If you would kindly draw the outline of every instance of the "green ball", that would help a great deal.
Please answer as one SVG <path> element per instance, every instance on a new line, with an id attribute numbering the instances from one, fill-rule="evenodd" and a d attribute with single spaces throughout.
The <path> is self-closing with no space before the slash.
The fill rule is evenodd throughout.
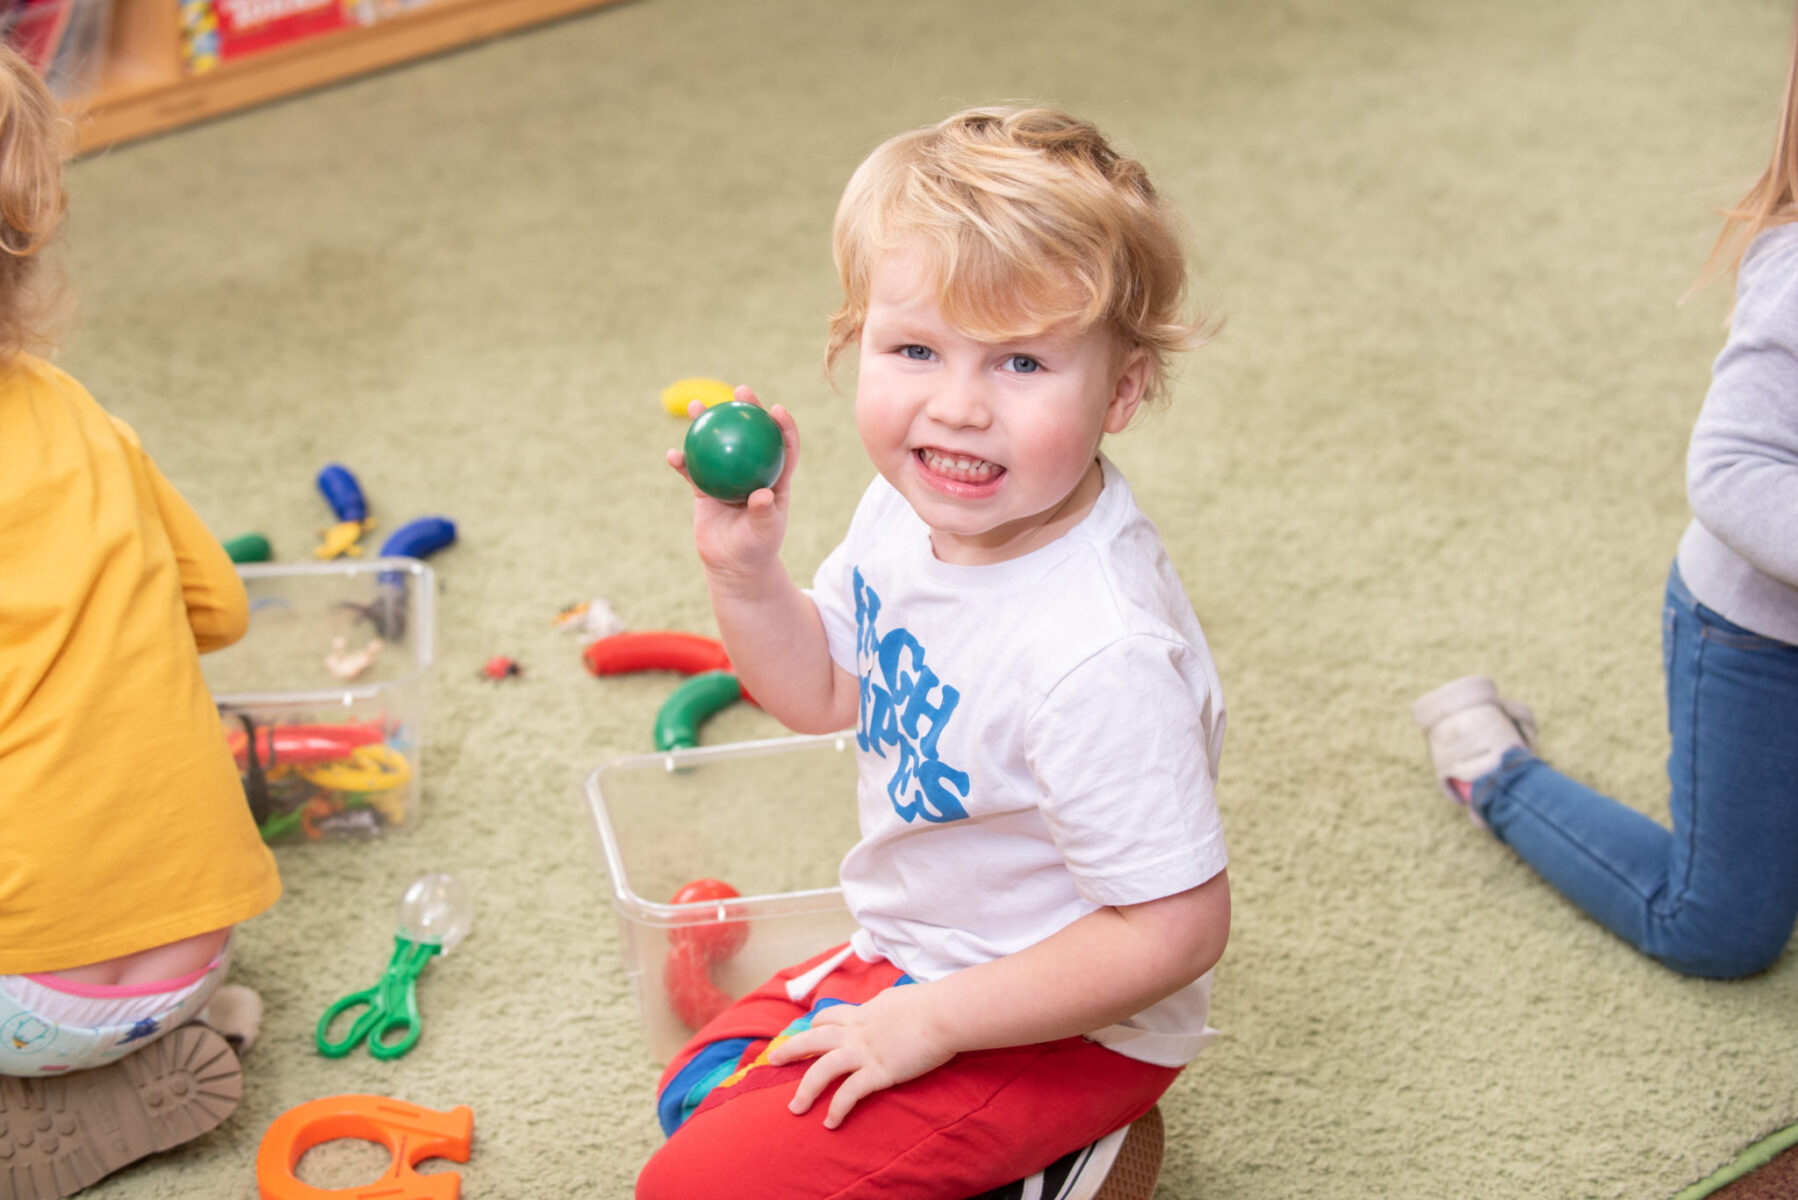
<path id="1" fill-rule="evenodd" d="M 774 485 L 785 464 L 784 440 L 780 428 L 771 416 L 754 404 L 734 400 L 711 407 L 694 419 L 684 439 L 686 469 L 692 482 L 705 493 L 725 503 L 743 503 L 756 490 Z"/>

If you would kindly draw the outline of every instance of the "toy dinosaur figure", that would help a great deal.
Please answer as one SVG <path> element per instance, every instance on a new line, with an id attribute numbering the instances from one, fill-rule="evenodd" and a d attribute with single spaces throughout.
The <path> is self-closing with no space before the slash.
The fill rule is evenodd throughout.
<path id="1" fill-rule="evenodd" d="M 342 521 L 324 531 L 322 543 L 314 549 L 314 556 L 320 559 L 335 559 L 342 556 L 360 556 L 362 552 L 359 540 L 363 533 L 373 528 L 375 524 L 373 517 L 359 520 L 348 520 Z"/>

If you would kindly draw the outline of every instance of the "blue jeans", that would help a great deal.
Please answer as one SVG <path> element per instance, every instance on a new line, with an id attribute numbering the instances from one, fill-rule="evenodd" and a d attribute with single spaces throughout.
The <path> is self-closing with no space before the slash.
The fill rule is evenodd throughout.
<path id="1" fill-rule="evenodd" d="M 1735 626 L 1695 601 L 1675 568 L 1669 576 L 1663 619 L 1663 652 L 1672 749 L 1669 760 L 1671 830 L 1559 773 L 1524 749 L 1512 750 L 1495 771 L 1475 782 L 1471 800 L 1493 832 L 1562 893 L 1638 950 L 1685 974 L 1728 979 L 1764 970 L 1778 958 L 1798 918 L 1798 648 Z"/>

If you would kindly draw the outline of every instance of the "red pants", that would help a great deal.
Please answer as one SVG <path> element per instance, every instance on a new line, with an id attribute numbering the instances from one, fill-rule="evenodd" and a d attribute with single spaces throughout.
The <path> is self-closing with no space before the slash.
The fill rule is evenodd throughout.
<path id="1" fill-rule="evenodd" d="M 853 1200 L 961 1200 L 1021 1178 L 1145 1114 L 1180 1070 L 1137 1061 L 1077 1036 L 1041 1044 L 961 1054 L 930 1073 L 863 1098 L 838 1130 L 826 1130 L 822 1123 L 834 1085 L 821 1095 L 807 1114 L 797 1117 L 786 1108 L 809 1062 L 752 1067 L 739 1081 L 715 1087 L 639 1174 L 636 1200 Z M 894 983 L 901 971 L 887 962 L 865 963 L 852 954 L 804 998 L 790 1000 L 785 984 L 830 957 L 832 951 L 781 972 L 735 1003 L 696 1035 L 669 1066 L 660 1083 L 664 1091 L 691 1058 L 722 1039 L 753 1038 L 738 1060 L 745 1063 L 822 997 L 860 1004 Z"/>

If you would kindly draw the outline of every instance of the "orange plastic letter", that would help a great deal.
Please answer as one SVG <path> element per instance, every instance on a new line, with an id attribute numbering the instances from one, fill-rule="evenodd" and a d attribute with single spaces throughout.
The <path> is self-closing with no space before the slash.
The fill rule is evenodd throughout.
<path id="1" fill-rule="evenodd" d="M 418 1162 L 437 1156 L 465 1163 L 469 1158 L 473 1111 L 465 1105 L 442 1112 L 375 1095 L 341 1095 L 308 1102 L 282 1114 L 268 1127 L 257 1155 L 257 1181 L 261 1200 L 458 1200 L 461 1177 L 450 1171 L 421 1176 L 413 1170 Z M 385 1145 L 394 1156 L 392 1166 L 372 1183 L 345 1189 L 320 1188 L 298 1181 L 293 1172 L 303 1154 L 317 1144 L 345 1138 L 365 1140 Z"/>

